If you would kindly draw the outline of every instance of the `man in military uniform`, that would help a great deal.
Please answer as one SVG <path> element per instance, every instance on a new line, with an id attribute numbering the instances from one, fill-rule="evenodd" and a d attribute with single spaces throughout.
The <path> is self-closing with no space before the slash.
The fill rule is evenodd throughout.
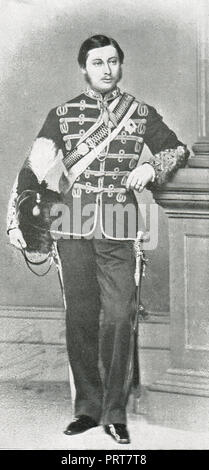
<path id="1" fill-rule="evenodd" d="M 63 203 L 70 211 L 70 217 L 57 242 L 57 246 L 61 262 L 66 304 L 66 329 L 67 347 L 76 390 L 75 407 L 75 418 L 64 432 L 69 435 L 80 433 L 98 425 L 102 419 L 105 431 L 120 443 L 129 443 L 130 439 L 126 425 L 126 407 L 130 390 L 133 368 L 133 331 L 136 315 L 134 274 L 135 270 L 135 259 L 133 247 L 139 228 L 136 221 L 118 218 L 115 224 L 110 221 L 111 208 L 116 208 L 116 215 L 134 207 L 137 220 L 137 202 L 133 189 L 140 192 L 146 187 L 150 189 L 160 187 L 181 166 L 185 165 L 188 154 L 186 147 L 177 138 L 174 132 L 168 128 L 154 108 L 143 102 L 139 102 L 130 94 L 121 92 L 117 85 L 122 76 L 123 52 L 116 41 L 103 35 L 96 35 L 86 40 L 79 50 L 78 61 L 88 86 L 81 95 L 51 110 L 32 147 L 31 151 L 18 175 L 14 185 L 8 211 L 8 231 L 11 241 L 16 247 L 26 246 L 19 228 L 15 208 L 17 197 L 25 189 L 37 188 L 44 182 L 48 188 L 61 194 Z M 150 161 L 137 165 L 145 142 L 152 154 Z M 104 316 L 99 349 L 99 314 L 102 307 Z M 102 380 L 98 366 L 100 348 L 103 374 Z M 86 223 L 86 217 L 90 215 L 89 208 L 94 212 L 90 223 Z"/>

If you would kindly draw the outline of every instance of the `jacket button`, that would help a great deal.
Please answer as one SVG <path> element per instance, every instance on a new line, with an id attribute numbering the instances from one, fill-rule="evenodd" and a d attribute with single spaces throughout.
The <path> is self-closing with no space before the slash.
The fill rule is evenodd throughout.
<path id="1" fill-rule="evenodd" d="M 70 138 L 69 140 L 68 138 L 65 144 L 66 150 L 70 151 L 72 146 Z"/>
<path id="2" fill-rule="evenodd" d="M 132 158 L 129 163 L 129 167 L 130 169 L 134 169 L 136 167 L 137 163 L 137 161 L 133 158 Z"/>
<path id="3" fill-rule="evenodd" d="M 126 201 L 126 195 L 119 193 L 118 193 L 116 197 L 117 202 L 121 202 L 119 203 L 124 202 Z"/>

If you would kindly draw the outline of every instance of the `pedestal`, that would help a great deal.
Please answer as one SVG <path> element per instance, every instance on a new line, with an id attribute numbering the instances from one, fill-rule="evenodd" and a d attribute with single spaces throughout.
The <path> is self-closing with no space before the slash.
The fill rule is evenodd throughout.
<path id="1" fill-rule="evenodd" d="M 209 169 L 198 169 L 186 168 L 179 171 L 170 183 L 160 192 L 154 195 L 156 202 L 163 206 L 169 218 L 170 292 L 170 337 L 171 359 L 170 367 L 163 376 L 148 388 L 150 415 L 154 423 L 186 429 L 209 431 Z"/>

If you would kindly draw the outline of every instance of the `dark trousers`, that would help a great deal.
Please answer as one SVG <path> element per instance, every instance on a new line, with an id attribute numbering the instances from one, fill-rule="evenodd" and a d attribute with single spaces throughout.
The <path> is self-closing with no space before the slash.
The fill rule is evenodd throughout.
<path id="1" fill-rule="evenodd" d="M 102 419 L 103 424 L 116 423 L 126 423 L 126 407 L 130 389 L 133 363 L 134 325 L 136 312 L 135 299 L 135 284 L 134 280 L 135 260 L 132 242 L 103 239 L 79 239 L 65 240 L 61 239 L 57 244 L 62 266 L 64 286 L 67 306 L 66 317 L 66 334 L 68 355 L 74 378 L 76 392 L 75 407 L 75 416 L 83 414 L 89 415 L 98 422 Z M 100 314 L 101 308 L 103 312 L 102 323 L 100 321 Z"/>

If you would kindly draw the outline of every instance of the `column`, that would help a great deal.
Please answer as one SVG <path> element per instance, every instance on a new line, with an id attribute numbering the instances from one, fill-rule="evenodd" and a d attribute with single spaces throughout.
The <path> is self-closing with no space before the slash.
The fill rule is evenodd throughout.
<path id="1" fill-rule="evenodd" d="M 208 86 L 209 34 L 207 9 L 205 13 L 201 12 L 198 24 L 197 56 L 198 62 L 197 74 L 198 102 L 197 110 L 198 130 L 198 138 L 193 146 L 194 156 L 190 157 L 189 167 L 178 171 L 174 178 L 160 191 L 154 194 L 156 202 L 164 208 L 168 218 L 170 249 L 169 247 L 170 278 L 170 367 L 160 379 L 149 386 L 148 390 L 150 421 L 159 424 L 177 428 L 198 431 L 209 431 L 209 111 Z"/>
<path id="2" fill-rule="evenodd" d="M 194 156 L 190 158 L 189 166 L 194 167 L 209 167 L 209 9 L 207 5 L 207 0 L 203 0 L 203 2 L 200 2 L 199 15 L 197 19 L 197 117 L 198 137 L 196 142 L 194 143 L 193 148 Z"/>

